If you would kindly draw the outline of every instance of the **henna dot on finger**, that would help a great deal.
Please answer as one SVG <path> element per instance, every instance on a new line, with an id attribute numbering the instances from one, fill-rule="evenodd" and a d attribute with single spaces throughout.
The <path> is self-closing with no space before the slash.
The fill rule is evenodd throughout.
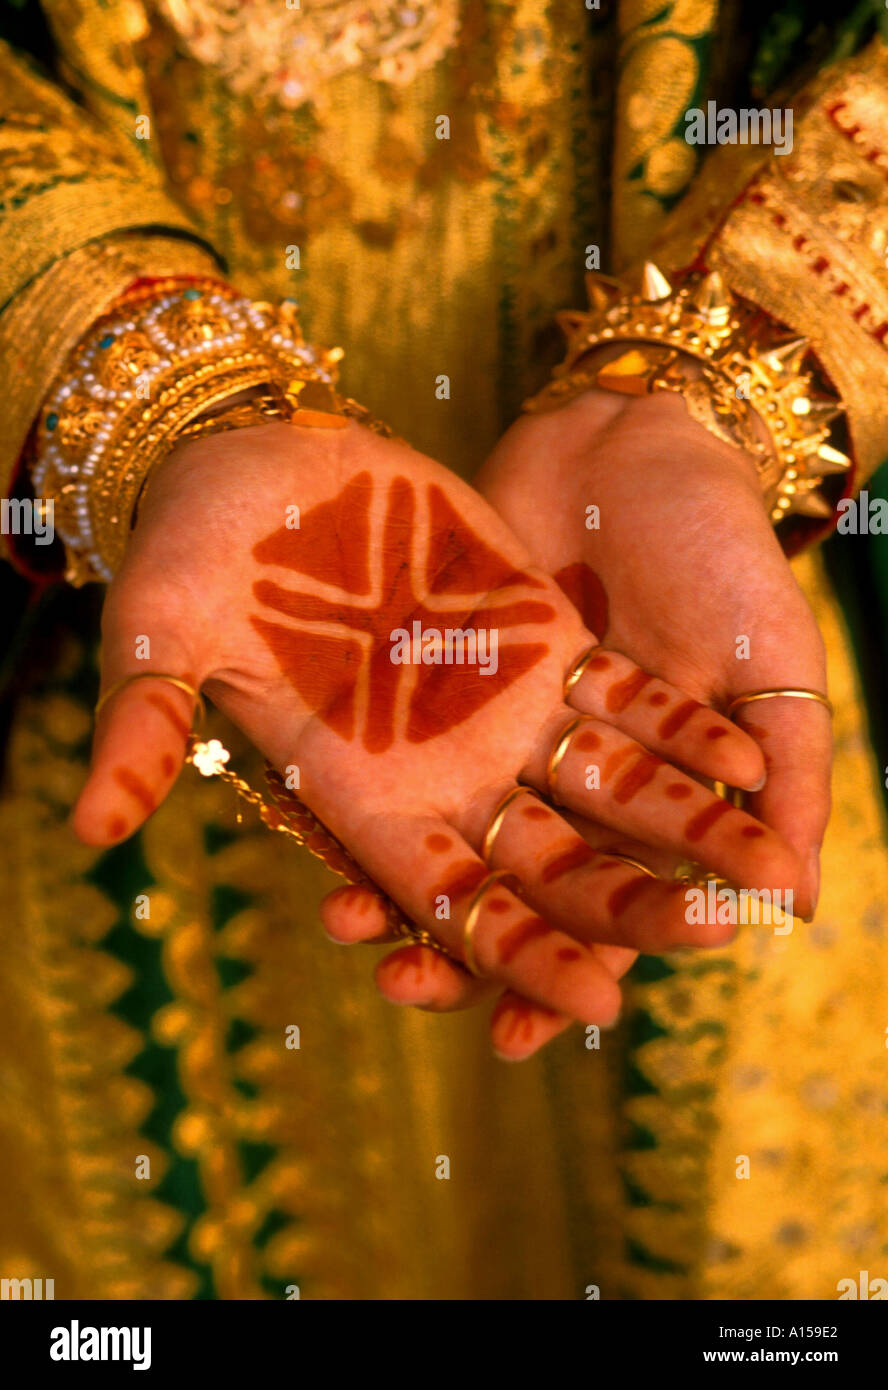
<path id="1" fill-rule="evenodd" d="M 441 853 L 452 847 L 452 840 L 447 836 L 438 832 L 427 835 L 425 843 L 430 852 L 435 853 Z"/>
<path id="2" fill-rule="evenodd" d="M 601 747 L 602 741 L 601 736 L 593 730 L 589 729 L 585 729 L 576 736 L 573 741 L 573 748 L 578 751 L 585 752 L 595 751 Z"/>
<path id="3" fill-rule="evenodd" d="M 748 825 L 743 827 L 741 834 L 745 839 L 751 839 L 763 837 L 766 833 L 763 827 L 756 825 Z"/>
<path id="4" fill-rule="evenodd" d="M 656 707 L 665 705 L 668 701 L 668 697 L 666 693 L 662 691 L 652 693 L 648 698 L 649 705 Z"/>
<path id="5" fill-rule="evenodd" d="M 692 787 L 685 783 L 672 783 L 666 789 L 666 795 L 674 800 L 682 800 L 686 799 L 692 795 Z"/>
<path id="6" fill-rule="evenodd" d="M 164 776 L 171 777 L 175 771 L 176 765 L 176 761 L 170 753 L 163 756 L 161 763 L 161 769 Z"/>
<path id="7" fill-rule="evenodd" d="M 551 819 L 554 813 L 544 807 L 537 805 L 531 805 L 523 808 L 522 814 L 525 818 L 532 821 L 539 821 Z"/>

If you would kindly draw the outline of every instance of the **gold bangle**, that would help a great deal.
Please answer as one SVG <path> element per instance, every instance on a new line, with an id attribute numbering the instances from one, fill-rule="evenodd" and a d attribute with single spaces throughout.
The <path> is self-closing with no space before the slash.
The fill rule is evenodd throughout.
<path id="1" fill-rule="evenodd" d="M 501 829 L 506 814 L 513 801 L 519 796 L 526 793 L 538 799 L 542 799 L 537 791 L 524 785 L 517 785 L 506 792 L 497 805 L 490 817 L 482 839 L 481 850 L 481 857 L 485 862 L 489 863 L 496 839 Z"/>
<path id="2" fill-rule="evenodd" d="M 549 757 L 546 772 L 546 781 L 551 801 L 555 804 L 561 804 L 556 791 L 556 779 L 559 768 L 568 750 L 570 742 L 580 725 L 590 719 L 589 715 L 581 714 L 570 720 L 559 737 Z"/>
<path id="3" fill-rule="evenodd" d="M 135 507 L 148 475 L 184 434 L 208 432 L 215 427 L 204 419 L 209 411 L 247 390 L 262 390 L 276 397 L 287 420 L 304 411 L 306 423 L 317 427 L 346 412 L 334 388 L 342 349 L 316 350 L 304 343 L 294 302 L 252 302 L 216 281 L 183 286 L 181 281 L 164 281 L 117 301 L 75 349 L 40 415 L 32 479 L 36 494 L 53 499 L 57 530 L 65 544 L 68 561 L 67 578 L 74 584 L 113 577 L 125 552 Z"/>
<path id="4" fill-rule="evenodd" d="M 852 459 L 838 445 L 846 443 L 842 420 L 834 436 L 834 424 L 845 408 L 811 358 L 808 339 L 778 336 L 758 307 L 732 293 L 717 272 L 685 274 L 675 286 L 649 261 L 634 292 L 599 274 L 586 276 L 590 310 L 565 312 L 557 317 L 568 338 L 568 354 L 546 387 L 524 403 L 524 409 L 536 413 L 559 408 L 593 386 L 637 396 L 665 390 L 681 394 L 692 417 L 720 439 L 753 452 L 770 518 L 776 524 L 793 515 L 823 521 L 830 518 Z M 607 346 L 622 347 L 622 355 L 597 370 L 584 359 L 593 349 Z M 770 438 L 770 448 L 762 449 L 760 426 Z M 686 370 L 689 357 L 698 364 L 696 376 Z"/>
<path id="5" fill-rule="evenodd" d="M 484 896 L 492 884 L 509 879 L 518 884 L 516 876 L 509 871 L 496 870 L 489 873 L 473 894 L 468 907 L 462 934 L 463 950 L 463 963 L 472 975 L 478 978 L 484 978 L 483 973 L 478 967 L 474 949 L 474 936 Z"/>
<path id="6" fill-rule="evenodd" d="M 206 716 L 206 707 L 201 693 L 181 678 L 167 673 L 158 673 L 146 671 L 131 674 L 118 680 L 101 695 L 95 707 L 94 715 L 96 720 L 105 705 L 124 688 L 137 681 L 147 679 L 159 680 L 173 685 L 191 696 L 198 712 L 198 724 L 202 725 Z"/>
<path id="7" fill-rule="evenodd" d="M 726 718 L 732 718 L 735 711 L 743 705 L 758 701 L 781 697 L 809 700 L 814 701 L 824 706 L 832 716 L 834 708 L 827 696 L 820 692 L 803 688 L 785 688 L 750 692 L 737 697 L 729 704 L 726 714 Z"/>

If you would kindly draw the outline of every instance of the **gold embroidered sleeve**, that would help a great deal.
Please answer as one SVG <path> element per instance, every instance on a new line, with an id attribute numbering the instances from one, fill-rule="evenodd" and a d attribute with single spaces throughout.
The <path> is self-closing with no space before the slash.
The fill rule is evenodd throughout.
<path id="1" fill-rule="evenodd" d="M 719 271 L 730 288 L 809 341 L 845 404 L 855 467 L 853 486 L 860 487 L 888 454 L 888 47 L 878 39 L 862 53 L 819 74 L 793 102 L 793 142 L 791 152 L 761 160 L 761 151 L 749 146 L 723 146 L 709 158 L 691 194 L 677 208 L 655 248 L 657 263 L 673 267 L 698 263 Z"/>
<path id="2" fill-rule="evenodd" d="M 0 489 L 5 495 L 27 434 L 51 383 L 68 353 L 104 308 L 137 277 L 175 274 L 220 276 L 220 263 L 176 203 L 168 196 L 153 161 L 123 154 L 119 135 L 108 132 L 54 86 L 33 71 L 26 60 L 0 42 L 0 379 L 5 407 L 0 416 Z"/>

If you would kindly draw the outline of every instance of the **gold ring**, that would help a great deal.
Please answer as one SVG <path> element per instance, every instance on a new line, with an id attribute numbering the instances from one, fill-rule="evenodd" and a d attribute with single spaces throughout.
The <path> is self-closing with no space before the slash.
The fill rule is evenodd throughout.
<path id="1" fill-rule="evenodd" d="M 602 850 L 601 853 L 608 858 L 618 860 L 636 869 L 650 877 L 655 879 L 659 877 L 655 872 L 642 862 L 628 855 L 611 851 Z"/>
<path id="2" fill-rule="evenodd" d="M 601 649 L 599 644 L 594 644 L 577 657 L 569 668 L 564 683 L 563 698 L 566 700 L 571 691 L 581 678 L 589 662 Z"/>
<path id="3" fill-rule="evenodd" d="M 827 696 L 820 692 L 803 688 L 787 688 L 750 692 L 735 698 L 729 705 L 727 711 L 727 718 L 732 718 L 734 711 L 746 704 L 757 701 L 780 697 L 812 700 L 823 705 L 832 716 L 833 707 Z"/>
<path id="4" fill-rule="evenodd" d="M 570 720 L 557 741 L 548 760 L 546 772 L 546 780 L 550 798 L 554 804 L 561 804 L 556 793 L 556 779 L 559 768 L 568 750 L 570 742 L 579 727 L 582 723 L 590 721 L 591 716 L 582 714 Z"/>
<path id="5" fill-rule="evenodd" d="M 508 871 L 500 870 L 491 872 L 478 887 L 470 900 L 463 929 L 463 947 L 464 965 L 474 977 L 483 978 L 483 974 L 478 967 L 474 949 L 474 935 L 484 895 L 492 884 L 507 879 L 518 882 L 515 875 Z"/>
<path id="6" fill-rule="evenodd" d="M 127 686 L 139 680 L 146 679 L 156 679 L 172 684 L 192 697 L 198 712 L 198 722 L 202 724 L 206 716 L 205 704 L 201 693 L 179 677 L 164 673 L 146 672 L 139 672 L 127 676 L 118 681 L 102 694 L 95 707 L 95 715 L 96 719 L 109 700 Z"/>
<path id="7" fill-rule="evenodd" d="M 538 792 L 531 788 L 523 785 L 518 785 L 509 789 L 499 801 L 488 822 L 481 844 L 481 857 L 489 864 L 496 838 L 501 828 L 506 814 L 513 801 L 520 795 L 526 793 L 542 800 Z"/>

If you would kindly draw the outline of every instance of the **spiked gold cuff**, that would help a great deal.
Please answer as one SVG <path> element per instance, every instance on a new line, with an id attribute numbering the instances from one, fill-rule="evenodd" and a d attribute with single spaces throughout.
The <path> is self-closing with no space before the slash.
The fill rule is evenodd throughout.
<path id="1" fill-rule="evenodd" d="M 718 273 L 687 275 L 675 289 L 655 265 L 646 263 L 639 293 L 627 293 L 619 283 L 599 274 L 586 277 L 591 310 L 559 314 L 559 322 L 568 337 L 568 355 L 547 386 L 524 405 L 531 412 L 551 410 L 594 386 L 636 395 L 667 389 L 682 394 L 691 415 L 717 436 L 753 454 L 771 520 L 776 524 L 793 515 L 824 519 L 832 516 L 840 487 L 837 479 L 851 467 L 851 460 L 835 443 L 845 441 L 843 406 L 822 378 L 805 338 L 776 339 L 768 320 L 757 308 L 731 294 Z M 595 347 L 624 343 L 628 351 L 598 370 L 582 362 Z M 693 380 L 682 366 L 691 357 L 701 366 Z M 763 423 L 771 444 L 763 447 L 755 417 Z"/>

